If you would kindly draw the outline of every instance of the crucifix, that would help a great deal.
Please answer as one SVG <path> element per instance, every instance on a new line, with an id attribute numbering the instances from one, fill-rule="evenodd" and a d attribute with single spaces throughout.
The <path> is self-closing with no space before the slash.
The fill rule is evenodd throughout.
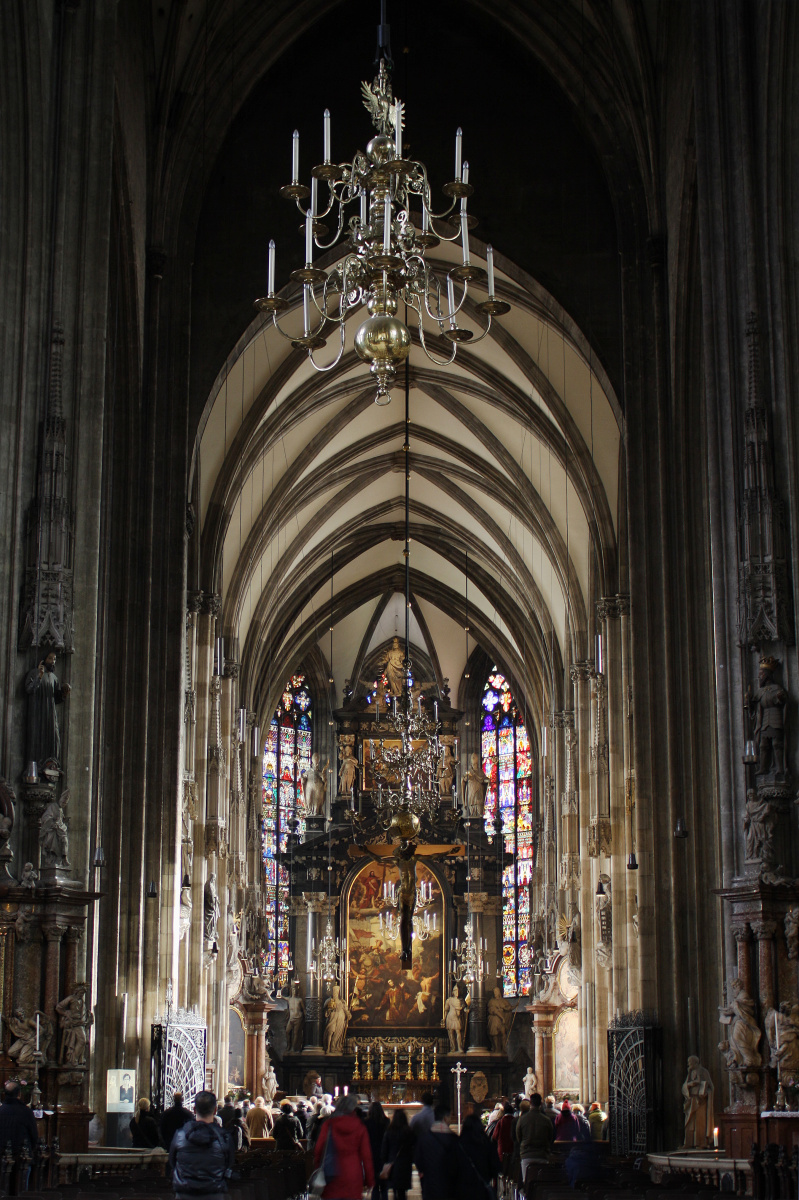
<path id="1" fill-rule="evenodd" d="M 412 955 L 413 915 L 416 904 L 416 870 L 418 862 L 425 858 L 462 857 L 465 853 L 464 845 L 421 845 L 402 838 L 398 845 L 387 843 L 374 843 L 349 847 L 349 855 L 355 859 L 367 855 L 376 861 L 391 857 L 400 874 L 399 895 L 401 953 L 402 968 L 410 971 Z"/>
<path id="2" fill-rule="evenodd" d="M 459 1133 L 461 1128 L 461 1076 L 467 1073 L 467 1069 L 462 1067 L 459 1060 L 455 1067 L 451 1068 L 451 1073 L 456 1074 L 457 1100 L 457 1115 L 458 1127 Z"/>

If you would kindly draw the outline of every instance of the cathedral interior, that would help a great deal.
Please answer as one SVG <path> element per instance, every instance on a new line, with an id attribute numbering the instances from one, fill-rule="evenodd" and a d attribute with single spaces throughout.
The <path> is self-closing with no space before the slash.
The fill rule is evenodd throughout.
<path id="1" fill-rule="evenodd" d="M 174 1089 L 304 1095 L 309 1079 L 403 1103 L 453 1079 L 478 1101 L 520 1091 L 532 1070 L 538 1092 L 602 1102 L 621 1151 L 654 1152 L 687 1144 L 688 1056 L 698 1058 L 723 1152 L 747 1159 L 752 1143 L 798 1145 L 799 1037 L 799 671 L 795 652 L 799 547 L 799 290 L 799 10 L 774 0 L 349 0 L 8 0 L 0 5 L 0 356 L 0 1076 L 32 1080 L 44 1137 L 86 1154 L 93 1114 L 107 1146 L 121 1145 L 134 1094 L 162 1107 Z"/>

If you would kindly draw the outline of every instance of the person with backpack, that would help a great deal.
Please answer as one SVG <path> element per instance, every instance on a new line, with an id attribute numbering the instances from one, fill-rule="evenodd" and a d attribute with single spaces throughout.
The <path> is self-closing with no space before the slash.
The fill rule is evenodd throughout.
<path id="1" fill-rule="evenodd" d="M 365 1122 L 357 1116 L 358 1097 L 351 1093 L 339 1097 L 333 1115 L 327 1118 L 317 1139 L 314 1155 L 314 1169 L 324 1169 L 325 1185 L 320 1194 L 323 1200 L 360 1200 L 364 1189 L 372 1189 L 375 1181 L 369 1137 Z"/>
<path id="2" fill-rule="evenodd" d="M 235 1161 L 235 1151 L 232 1140 L 215 1120 L 217 1101 L 214 1092 L 204 1091 L 197 1094 L 195 1101 L 195 1119 L 185 1124 L 174 1136 L 169 1154 L 169 1160 L 173 1175 L 172 1184 L 176 1200 L 190 1200 L 201 1195 L 206 1200 L 219 1200 L 227 1193 L 229 1180 Z"/>

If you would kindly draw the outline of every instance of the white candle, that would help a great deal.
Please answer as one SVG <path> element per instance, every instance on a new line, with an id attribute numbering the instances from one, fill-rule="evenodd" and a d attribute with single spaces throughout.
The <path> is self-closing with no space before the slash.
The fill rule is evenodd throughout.
<path id="1" fill-rule="evenodd" d="M 461 179 L 464 184 L 469 184 L 469 171 L 470 170 L 468 161 L 463 163 Z M 463 205 L 465 202 L 465 197 L 462 201 Z"/>
<path id="2" fill-rule="evenodd" d="M 435 721 L 438 722 L 438 701 L 434 701 L 434 713 Z"/>
<path id="3" fill-rule="evenodd" d="M 36 1014 L 36 1051 L 38 1054 L 40 1047 L 40 1017 L 38 1011 Z"/>
<path id="4" fill-rule="evenodd" d="M 315 176 L 312 177 L 311 190 L 311 213 L 313 217 L 316 217 L 318 213 L 318 180 Z"/>
<path id="5" fill-rule="evenodd" d="M 309 211 L 306 215 L 306 252 L 305 256 L 306 262 L 306 266 L 312 265 L 313 257 L 313 218 Z"/>
<path id="6" fill-rule="evenodd" d="M 267 292 L 268 296 L 273 296 L 275 291 L 275 253 L 276 247 L 274 239 L 269 241 L 268 254 L 268 285 Z"/>
<path id="7" fill-rule="evenodd" d="M 464 265 L 469 264 L 469 244 L 468 221 L 467 215 L 462 201 L 460 218 L 462 243 L 463 261 Z"/>
<path id="8" fill-rule="evenodd" d="M 447 282 L 447 291 L 450 328 L 455 328 L 455 312 L 454 287 L 452 279 L 448 277 Z"/>
<path id="9" fill-rule="evenodd" d="M 360 197 L 360 219 L 362 227 L 367 225 L 367 205 L 368 199 L 366 191 L 362 191 Z"/>
<path id="10" fill-rule="evenodd" d="M 402 155 L 402 125 L 403 105 L 401 101 L 397 101 L 396 106 L 395 146 L 395 154 L 397 159 L 401 159 Z"/>
<path id="11" fill-rule="evenodd" d="M 324 138 L 324 163 L 329 163 L 331 159 L 331 136 L 330 113 L 328 109 L 325 109 L 323 118 Z"/>
<path id="12" fill-rule="evenodd" d="M 429 218 L 429 212 L 423 200 L 422 225 L 422 232 L 425 233 L 429 232 L 429 227 L 430 223 Z"/>
<path id="13" fill-rule="evenodd" d="M 391 200 L 388 194 L 385 199 L 384 208 L 384 227 L 383 250 L 384 254 L 390 254 L 391 250 Z"/>
<path id="14" fill-rule="evenodd" d="M 776 1048 L 777 1054 L 779 1054 L 780 1046 L 779 1016 L 779 1012 L 775 1010 L 775 1022 L 776 1044 Z"/>
<path id="15" fill-rule="evenodd" d="M 298 184 L 299 164 L 299 134 L 298 130 L 294 130 L 292 140 L 292 184 Z"/>
<path id="16" fill-rule="evenodd" d="M 346 1084 L 344 1087 L 344 1095 L 347 1095 L 348 1093 L 348 1087 Z"/>
<path id="17" fill-rule="evenodd" d="M 334 1090 L 334 1094 L 337 1099 L 339 1095 L 339 1088 L 337 1085 Z"/>
<path id="18" fill-rule="evenodd" d="M 462 130 L 459 126 L 456 131 L 455 152 L 455 171 L 454 178 L 460 181 L 462 170 Z"/>
<path id="19" fill-rule="evenodd" d="M 718 1150 L 719 1144 L 719 1128 L 714 1126 L 713 1134 L 714 1144 L 714 1148 Z"/>
<path id="20" fill-rule="evenodd" d="M 304 336 L 309 336 L 310 332 L 310 319 L 309 298 L 310 284 L 304 284 L 303 289 L 303 309 L 304 331 Z"/>
<path id="21" fill-rule="evenodd" d="M 494 267 L 493 250 L 493 246 L 488 245 L 486 253 L 487 257 L 488 281 L 488 291 L 489 299 L 494 299 L 495 293 Z"/>

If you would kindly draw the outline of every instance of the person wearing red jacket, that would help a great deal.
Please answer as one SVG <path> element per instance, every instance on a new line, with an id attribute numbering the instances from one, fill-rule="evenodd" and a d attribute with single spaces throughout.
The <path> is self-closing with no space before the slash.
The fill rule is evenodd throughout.
<path id="1" fill-rule="evenodd" d="M 513 1116 L 512 1105 L 505 1103 L 503 1116 L 496 1122 L 491 1136 L 495 1142 L 500 1161 L 504 1163 L 504 1156 L 512 1154 L 513 1150 L 513 1138 L 512 1134 Z"/>
<path id="2" fill-rule="evenodd" d="M 371 1189 L 375 1182 L 372 1156 L 368 1132 L 364 1123 L 355 1113 L 357 1098 L 353 1093 L 340 1097 L 333 1115 L 327 1119 L 317 1141 L 314 1153 L 314 1167 L 319 1168 L 323 1164 L 328 1137 L 332 1137 L 336 1166 L 335 1176 L 328 1180 L 322 1194 L 322 1200 L 360 1200 L 364 1189 Z"/>

